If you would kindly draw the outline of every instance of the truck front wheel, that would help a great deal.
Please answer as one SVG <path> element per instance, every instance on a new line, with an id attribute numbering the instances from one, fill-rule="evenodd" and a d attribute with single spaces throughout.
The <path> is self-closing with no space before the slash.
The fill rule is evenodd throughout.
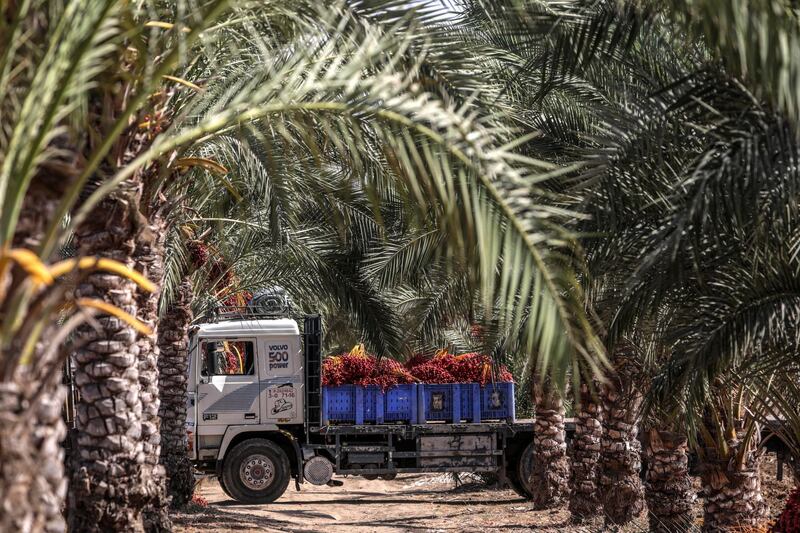
<path id="1" fill-rule="evenodd" d="M 224 460 L 222 484 L 226 490 L 234 499 L 242 503 L 253 504 L 261 504 L 270 503 L 276 500 L 286 491 L 290 478 L 290 466 L 288 458 L 282 449 L 275 443 L 266 439 L 250 439 L 240 443 L 228 453 Z"/>
<path id="2" fill-rule="evenodd" d="M 224 482 L 224 480 L 222 476 L 218 477 L 218 482 L 223 491 L 229 498 L 234 499 L 233 495 L 230 492 L 227 488 Z"/>

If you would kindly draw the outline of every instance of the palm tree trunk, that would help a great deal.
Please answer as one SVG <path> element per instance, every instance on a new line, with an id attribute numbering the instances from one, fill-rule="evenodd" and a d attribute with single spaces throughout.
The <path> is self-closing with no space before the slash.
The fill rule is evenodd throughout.
<path id="1" fill-rule="evenodd" d="M 82 327 L 78 332 L 88 343 L 74 354 L 75 369 L 74 378 L 78 393 L 76 439 L 79 449 L 74 459 L 69 498 L 69 521 L 71 530 L 85 532 L 123 531 L 143 532 L 142 510 L 148 500 L 146 488 L 150 483 L 142 439 L 142 398 L 139 371 L 139 349 L 136 331 L 118 318 L 107 316 L 96 319 L 95 324 Z M 134 184 L 127 182 L 99 204 L 76 233 L 76 242 L 81 255 L 109 257 L 132 268 L 137 235 L 139 230 L 139 193 Z M 126 279 L 103 273 L 92 273 L 76 289 L 78 296 L 97 298 L 112 304 L 133 315 L 137 315 L 136 286 Z"/>
<path id="2" fill-rule="evenodd" d="M 0 531 L 63 532 L 66 527 L 62 513 L 67 485 L 64 470 L 64 452 L 61 445 L 67 433 L 61 414 L 66 392 L 61 383 L 62 372 L 52 367 L 62 365 L 59 359 L 44 360 L 45 343 L 39 342 L 35 348 L 31 365 L 17 368 L 10 380 L 0 384 L 0 486 Z M 35 176 L 24 199 L 12 246 L 34 249 L 39 245 L 46 226 L 51 221 L 64 187 L 70 182 L 71 176 L 48 167 Z M 49 325 L 41 338 L 46 339 L 54 325 Z M 40 386 L 38 398 L 33 398 Z"/>
<path id="3" fill-rule="evenodd" d="M 746 445 L 750 447 L 745 453 L 741 468 L 737 467 L 734 460 L 716 459 L 716 450 L 706 449 L 707 460 L 701 465 L 701 478 L 703 486 L 704 504 L 704 520 L 703 531 L 716 533 L 740 529 L 752 528 L 764 525 L 769 513 L 769 507 L 762 495 L 760 473 L 760 456 L 754 451 L 756 447 L 746 443 L 728 442 L 731 449 L 735 454 L 740 446 Z"/>
<path id="4" fill-rule="evenodd" d="M 533 384 L 535 407 L 535 422 L 534 443 L 535 457 L 532 480 L 534 509 L 543 509 L 555 507 L 562 503 L 568 492 L 569 467 L 567 455 L 566 436 L 564 421 L 564 407 L 562 398 L 553 388 L 549 380 L 541 381 L 534 375 Z"/>
<path id="5" fill-rule="evenodd" d="M 688 470 L 688 445 L 686 436 L 658 429 L 652 429 L 648 432 L 645 450 L 647 469 L 645 485 L 645 494 L 650 516 L 650 531 L 657 533 L 678 533 L 690 530 L 694 523 L 692 508 L 694 496 Z"/>
<path id="6" fill-rule="evenodd" d="M 47 387 L 31 412 L 27 411 L 28 401 L 35 388 L 31 383 L 39 384 L 34 380 L 25 387 L 13 382 L 0 383 L 0 491 L 0 503 L 4 511 L 0 514 L 0 531 L 63 532 L 65 527 L 62 511 L 66 490 L 66 480 L 64 475 L 62 442 L 66 434 L 66 428 L 60 416 L 64 398 L 64 388 L 59 385 Z M 60 379 L 61 373 L 55 372 Z"/>
<path id="7" fill-rule="evenodd" d="M 600 403 L 596 402 L 589 386 L 585 383 L 580 386 L 580 401 L 575 421 L 575 434 L 571 445 L 570 464 L 571 468 L 569 509 L 573 522 L 579 523 L 598 514 L 601 508 L 598 483 L 598 472 L 601 448 L 602 430 L 602 407 Z"/>
<path id="8" fill-rule="evenodd" d="M 168 492 L 172 499 L 172 507 L 182 507 L 191 499 L 194 486 L 192 466 L 187 453 L 186 417 L 188 366 L 188 331 L 192 318 L 191 306 L 192 286 L 189 280 L 185 279 L 178 288 L 175 301 L 170 305 L 160 323 L 158 340 L 160 351 L 159 361 L 161 406 L 159 414 L 161 418 L 161 463 L 166 468 Z"/>
<path id="9" fill-rule="evenodd" d="M 601 449 L 599 486 L 606 523 L 610 525 L 625 525 L 641 514 L 644 509 L 644 489 L 640 478 L 641 466 L 641 445 L 637 437 L 637 419 L 642 397 L 635 384 L 638 371 L 632 346 L 625 342 L 618 346 L 613 355 L 614 372 L 608 377 L 608 382 L 601 387 L 601 398 L 603 403 L 604 423 Z"/>
<path id="10" fill-rule="evenodd" d="M 137 318 L 150 327 L 153 333 L 149 335 L 139 335 L 137 341 L 139 382 L 142 407 L 142 443 L 145 460 L 144 465 L 145 473 L 144 477 L 148 482 L 143 489 L 147 492 L 147 503 L 143 511 L 145 530 L 152 533 L 172 530 L 168 512 L 169 502 L 166 489 L 166 471 L 160 463 L 161 443 L 159 410 L 160 406 L 157 333 L 158 325 L 158 306 L 160 291 L 149 293 L 138 290 L 137 295 Z M 134 257 L 134 268 L 160 287 L 163 280 L 163 269 L 165 224 L 157 213 L 149 217 L 147 225 L 137 236 Z"/>

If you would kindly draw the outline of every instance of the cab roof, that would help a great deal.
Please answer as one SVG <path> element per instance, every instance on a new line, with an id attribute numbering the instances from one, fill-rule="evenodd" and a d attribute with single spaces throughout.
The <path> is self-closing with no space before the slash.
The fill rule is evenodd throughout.
<path id="1" fill-rule="evenodd" d="M 229 320 L 213 323 L 207 323 L 199 325 L 197 331 L 197 335 L 203 337 L 245 335 L 249 336 L 268 335 L 299 335 L 299 328 L 296 321 L 288 318 L 281 318 L 279 319 L 261 319 L 239 320 Z"/>

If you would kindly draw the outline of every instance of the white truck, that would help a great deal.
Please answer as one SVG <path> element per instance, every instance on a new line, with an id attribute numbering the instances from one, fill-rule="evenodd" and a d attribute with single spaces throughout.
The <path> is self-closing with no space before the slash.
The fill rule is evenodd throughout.
<path id="1" fill-rule="evenodd" d="M 321 418 L 322 392 L 320 384 L 322 333 L 319 315 L 305 316 L 302 331 L 296 320 L 244 312 L 222 315 L 218 321 L 197 326 L 191 335 L 187 429 L 190 455 L 198 471 L 216 476 L 225 493 L 242 503 L 270 503 L 283 495 L 292 477 L 299 491 L 301 483 L 337 484 L 332 475 L 359 475 L 369 479 L 390 479 L 400 473 L 439 472 L 491 472 L 527 499 L 532 495 L 527 481 L 533 465 L 533 421 L 462 423 L 441 423 L 323 424 Z"/>

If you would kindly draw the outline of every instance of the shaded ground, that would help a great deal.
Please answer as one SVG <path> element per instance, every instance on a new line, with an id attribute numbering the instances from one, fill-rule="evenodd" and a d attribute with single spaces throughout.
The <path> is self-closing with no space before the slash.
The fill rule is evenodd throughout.
<path id="1" fill-rule="evenodd" d="M 313 533 L 332 532 L 375 532 L 388 533 L 404 531 L 445 532 L 486 531 L 528 531 L 533 528 L 542 532 L 571 531 L 603 531 L 601 523 L 591 524 L 579 529 L 569 524 L 569 513 L 564 509 L 548 511 L 533 511 L 530 503 L 509 490 L 496 490 L 477 483 L 469 483 L 456 487 L 449 475 L 403 475 L 392 481 L 367 481 L 357 477 L 338 478 L 345 482 L 343 487 L 318 487 L 304 483 L 300 492 L 295 491 L 293 483 L 281 499 L 270 505 L 240 505 L 229 499 L 213 479 L 202 484 L 198 493 L 209 501 L 208 507 L 193 506 L 189 511 L 174 515 L 177 532 L 225 532 L 284 531 Z M 774 456 L 770 456 L 765 467 L 764 491 L 774 515 L 778 513 L 792 484 L 788 475 L 783 482 L 776 482 Z M 646 521 L 643 515 L 636 523 L 626 527 L 625 531 L 647 531 Z M 696 509 L 699 522 L 702 512 L 699 500 Z"/>

